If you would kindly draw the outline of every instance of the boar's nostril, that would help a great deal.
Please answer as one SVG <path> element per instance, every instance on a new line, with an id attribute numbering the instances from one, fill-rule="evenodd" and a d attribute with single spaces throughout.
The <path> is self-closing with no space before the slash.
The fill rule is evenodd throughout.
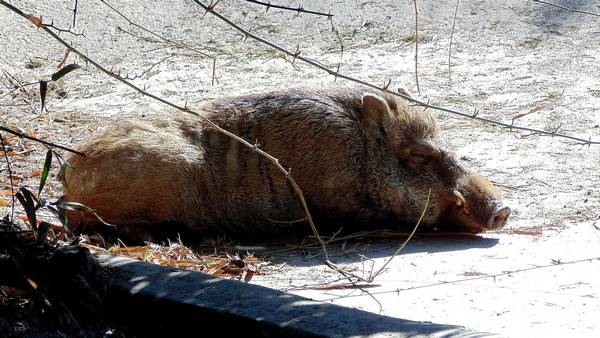
<path id="1" fill-rule="evenodd" d="M 490 230 L 499 229 L 503 227 L 507 222 L 507 220 L 511 212 L 511 210 L 509 207 L 505 207 L 493 213 L 490 217 L 488 221 L 488 227 Z"/>

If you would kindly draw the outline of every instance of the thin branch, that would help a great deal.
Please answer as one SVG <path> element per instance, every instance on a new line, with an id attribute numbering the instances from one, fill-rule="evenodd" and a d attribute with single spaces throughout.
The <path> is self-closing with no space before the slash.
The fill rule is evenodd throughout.
<path id="1" fill-rule="evenodd" d="M 42 140 L 25 134 L 8 128 L 3 126 L 0 126 L 0 131 L 4 131 L 6 132 L 17 136 L 23 138 L 39 143 L 43 144 L 50 147 L 54 147 L 55 148 L 64 150 L 81 156 L 85 156 L 84 154 L 80 152 L 70 148 L 51 142 Z M 3 0 L 2 3 L 4 3 Z"/>
<path id="2" fill-rule="evenodd" d="M 17 86 L 6 93 L 4 95 L 0 96 L 0 99 L 2 99 L 7 96 L 18 90 L 24 90 L 24 87 L 28 86 L 37 85 L 38 85 L 40 81 L 37 81 L 33 82 L 22 84 L 19 82 L 18 81 L 19 86 Z M 30 94 L 28 93 L 25 91 L 26 94 Z"/>
<path id="3" fill-rule="evenodd" d="M 14 183 L 13 178 L 10 160 L 8 157 L 7 151 L 4 139 L 1 133 L 0 134 L 0 141 L 2 148 L 6 164 L 7 164 L 7 168 L 9 177 L 11 192 L 12 199 L 11 204 L 11 214 L 9 222 L 14 222 L 15 198 Z"/>
<path id="4" fill-rule="evenodd" d="M 213 59 L 215 58 L 207 53 L 185 44 L 184 43 L 172 40 L 149 29 L 133 21 L 126 16 L 122 13 L 116 8 L 104 0 L 99 1 L 104 4 L 112 10 L 131 25 L 159 39 L 166 43 L 180 48 L 187 49 L 196 53 L 202 56 Z"/>
<path id="5" fill-rule="evenodd" d="M 415 226 L 412 231 L 402 244 L 398 248 L 390 258 L 385 262 L 383 266 L 374 273 L 371 271 L 368 278 L 365 278 L 349 271 L 343 269 L 333 263 L 326 261 L 326 265 L 327 265 L 332 269 L 348 279 L 349 282 L 353 284 L 359 282 L 373 283 L 374 279 L 382 273 L 392 260 L 393 258 L 397 256 L 400 252 L 410 240 L 416 232 L 421 223 L 424 216 L 428 208 L 430 200 L 431 193 L 431 189 L 430 187 L 428 194 L 426 202 L 422 210 L 422 212 Z"/>
<path id="6" fill-rule="evenodd" d="M 285 10 L 294 11 L 298 13 L 298 14 L 303 13 L 311 14 L 329 17 L 330 18 L 334 16 L 330 12 L 326 13 L 322 12 L 308 10 L 304 9 L 302 5 L 300 5 L 296 8 L 273 4 L 272 5 L 270 1 L 267 2 L 251 0 L 245 0 L 248 2 L 264 6 L 266 6 L 266 11 L 267 11 L 271 8 L 275 8 Z"/>
<path id="7" fill-rule="evenodd" d="M 236 135 L 222 128 L 203 115 L 191 110 L 185 106 L 181 106 L 148 92 L 128 81 L 119 75 L 110 71 L 68 43 L 51 30 L 41 24 L 40 28 L 70 50 L 81 58 L 109 76 L 128 86 L 144 96 L 151 98 L 173 108 L 199 117 L 216 130 L 241 143 L 255 152 L 271 161 L 284 175 L 299 198 L 305 213 L 308 222 L 315 236 L 318 240 L 322 247 L 323 253 L 326 261 L 329 262 L 329 256 L 326 247 L 317 230 L 312 218 L 302 191 L 291 175 L 291 169 L 284 168 L 277 158 L 260 149 L 256 144 L 252 144 Z M 41 20 L 26 14 L 19 9 L 4 1 L 0 0 L 0 3 L 17 14 L 27 19 L 35 24 L 36 20 Z M 5 130 L 1 126 L 0 130 Z M 7 129 L 8 132 L 14 132 Z M 49 145 L 56 146 L 54 144 Z"/>
<path id="8" fill-rule="evenodd" d="M 74 8 L 72 10 L 73 13 L 72 18 L 72 23 L 71 25 L 73 29 L 74 29 L 76 25 L 76 21 L 78 5 L 78 0 L 75 0 Z"/>
<path id="9" fill-rule="evenodd" d="M 451 57 L 452 47 L 453 37 L 457 15 L 460 0 L 457 0 L 454 15 L 452 27 L 450 37 L 448 55 L 448 71 L 449 87 L 453 86 L 452 85 L 451 68 Z"/>
<path id="10" fill-rule="evenodd" d="M 398 248 L 394 253 L 384 264 L 379 270 L 372 275 L 369 279 L 371 281 L 383 272 L 386 267 L 387 267 L 394 257 L 396 257 L 405 246 L 410 240 L 413 236 L 421 223 L 424 216 L 429 206 L 430 199 L 431 195 L 431 187 L 428 192 L 427 199 L 425 204 L 422 210 L 422 212 L 413 230 L 406 239 Z"/>
<path id="11" fill-rule="evenodd" d="M 44 27 L 51 28 L 59 32 L 60 33 L 67 33 L 71 34 L 75 36 L 81 36 L 85 37 L 85 35 L 83 31 L 82 31 L 79 33 L 78 33 L 73 30 L 74 28 L 75 27 L 70 27 L 67 29 L 60 28 L 54 25 L 52 21 L 50 24 L 43 24 Z"/>
<path id="12" fill-rule="evenodd" d="M 332 76 L 363 85 L 396 96 L 401 97 L 419 106 L 445 112 L 450 114 L 468 118 L 510 129 L 526 131 L 544 135 L 563 138 L 577 141 L 584 145 L 600 144 L 600 141 L 594 141 L 567 135 L 531 128 L 515 126 L 511 124 L 477 116 L 477 114 L 471 114 L 458 111 L 424 102 L 414 98 L 404 93 L 394 92 L 376 85 L 338 72 L 328 68 L 319 62 L 303 56 L 294 53 L 276 44 L 254 34 L 244 29 L 219 13 L 213 10 L 198 0 L 194 0 L 194 2 L 230 26 L 243 34 L 246 38 L 249 37 L 257 41 L 306 63 L 327 73 Z"/>
<path id="13" fill-rule="evenodd" d="M 340 46 L 340 57 L 337 65 L 336 72 L 339 72 L 342 63 L 344 52 L 344 47 L 343 40 L 337 28 L 335 28 L 333 21 L 333 19 L 330 20 L 331 24 L 331 28 L 334 33 L 335 33 L 336 37 L 337 40 Z M 334 82 L 336 82 L 337 78 L 338 77 L 334 78 Z"/>
<path id="14" fill-rule="evenodd" d="M 4 95 L 1 97 L 3 98 L 17 89 L 19 89 L 25 96 L 23 99 L 26 103 L 31 104 L 31 103 L 27 98 L 27 97 L 32 95 L 25 89 L 25 86 L 33 85 L 35 84 L 39 84 L 39 81 L 34 82 L 30 83 L 24 84 L 18 79 L 7 71 L 3 69 L 2 72 L 6 79 L 14 85 L 16 83 L 15 89 Z"/>
<path id="15" fill-rule="evenodd" d="M 186 49 L 196 53 L 201 56 L 206 57 L 212 59 L 212 67 L 213 65 L 212 74 L 213 77 L 212 84 L 214 86 L 216 71 L 216 56 L 213 56 L 198 49 L 188 45 L 181 42 L 176 41 L 172 40 L 149 29 L 133 21 L 126 16 L 113 6 L 104 0 L 99 0 L 104 4 L 125 20 L 131 25 L 161 40 L 166 43 L 176 47 Z"/>
<path id="16" fill-rule="evenodd" d="M 153 68 L 162 63 L 168 59 L 172 57 L 172 55 L 170 56 L 164 57 L 164 58 L 154 63 L 147 69 L 138 74 L 132 75 L 134 76 L 125 75 L 124 78 L 128 80 L 134 80 L 143 77 L 151 72 Z"/>
<path id="17" fill-rule="evenodd" d="M 418 5 L 417 0 L 413 0 L 415 16 L 415 54 L 414 58 L 415 64 L 415 76 L 417 91 L 419 95 L 421 94 L 420 90 L 418 72 L 418 57 L 419 35 L 419 18 Z"/>
<path id="18" fill-rule="evenodd" d="M 544 1 L 538 0 L 533 0 L 533 2 L 549 5 L 555 7 L 569 11 L 574 12 L 590 15 L 598 17 L 600 17 L 600 13 L 595 13 L 586 11 L 578 10 L 573 8 Z"/>

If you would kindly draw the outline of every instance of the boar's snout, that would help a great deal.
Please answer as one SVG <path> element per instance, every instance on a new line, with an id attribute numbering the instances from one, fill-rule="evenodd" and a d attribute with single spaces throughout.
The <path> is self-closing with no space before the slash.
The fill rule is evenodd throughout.
<path id="1" fill-rule="evenodd" d="M 501 228 L 505 225 L 506 225 L 508 218 L 512 210 L 508 207 L 503 207 L 491 215 L 487 223 L 487 230 L 496 230 Z"/>
<path id="2" fill-rule="evenodd" d="M 470 172 L 462 176 L 458 181 L 457 187 L 451 191 L 442 195 L 442 200 L 446 199 L 447 206 L 444 213 L 442 213 L 438 222 L 441 224 L 447 224 L 447 229 L 451 229 L 456 231 L 477 233 L 485 231 L 497 230 L 505 226 L 511 213 L 511 209 L 503 203 L 502 194 L 487 179 L 475 172 Z"/>

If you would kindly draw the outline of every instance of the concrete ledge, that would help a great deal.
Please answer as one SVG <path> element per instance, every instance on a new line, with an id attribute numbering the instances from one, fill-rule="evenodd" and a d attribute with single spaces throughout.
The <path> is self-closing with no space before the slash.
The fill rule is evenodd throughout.
<path id="1" fill-rule="evenodd" d="M 98 255 L 99 263 L 111 271 L 108 289 L 108 313 L 125 323 L 130 323 L 143 328 L 139 334 L 145 336 L 177 336 L 276 337 L 444 337 L 500 337 L 492 334 L 472 331 L 458 326 L 403 320 L 331 304 L 319 302 L 260 286 L 229 280 L 215 278 L 209 275 L 150 264 L 122 257 Z"/>

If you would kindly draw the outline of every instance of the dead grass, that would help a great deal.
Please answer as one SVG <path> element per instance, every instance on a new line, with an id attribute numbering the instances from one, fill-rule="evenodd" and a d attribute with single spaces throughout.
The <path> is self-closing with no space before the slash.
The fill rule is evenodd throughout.
<path id="1" fill-rule="evenodd" d="M 260 259 L 251 254 L 247 254 L 242 258 L 236 254 L 231 254 L 224 252 L 217 252 L 213 254 L 207 255 L 200 254 L 187 247 L 180 242 L 169 242 L 164 245 L 149 243 L 143 246 L 127 246 L 122 243 L 107 249 L 88 243 L 79 244 L 95 253 L 102 253 L 123 256 L 163 266 L 168 266 L 182 269 L 210 274 L 217 277 L 226 278 L 234 278 L 246 281 L 250 281 L 255 274 L 265 274 L 271 264 L 271 262 Z"/>

